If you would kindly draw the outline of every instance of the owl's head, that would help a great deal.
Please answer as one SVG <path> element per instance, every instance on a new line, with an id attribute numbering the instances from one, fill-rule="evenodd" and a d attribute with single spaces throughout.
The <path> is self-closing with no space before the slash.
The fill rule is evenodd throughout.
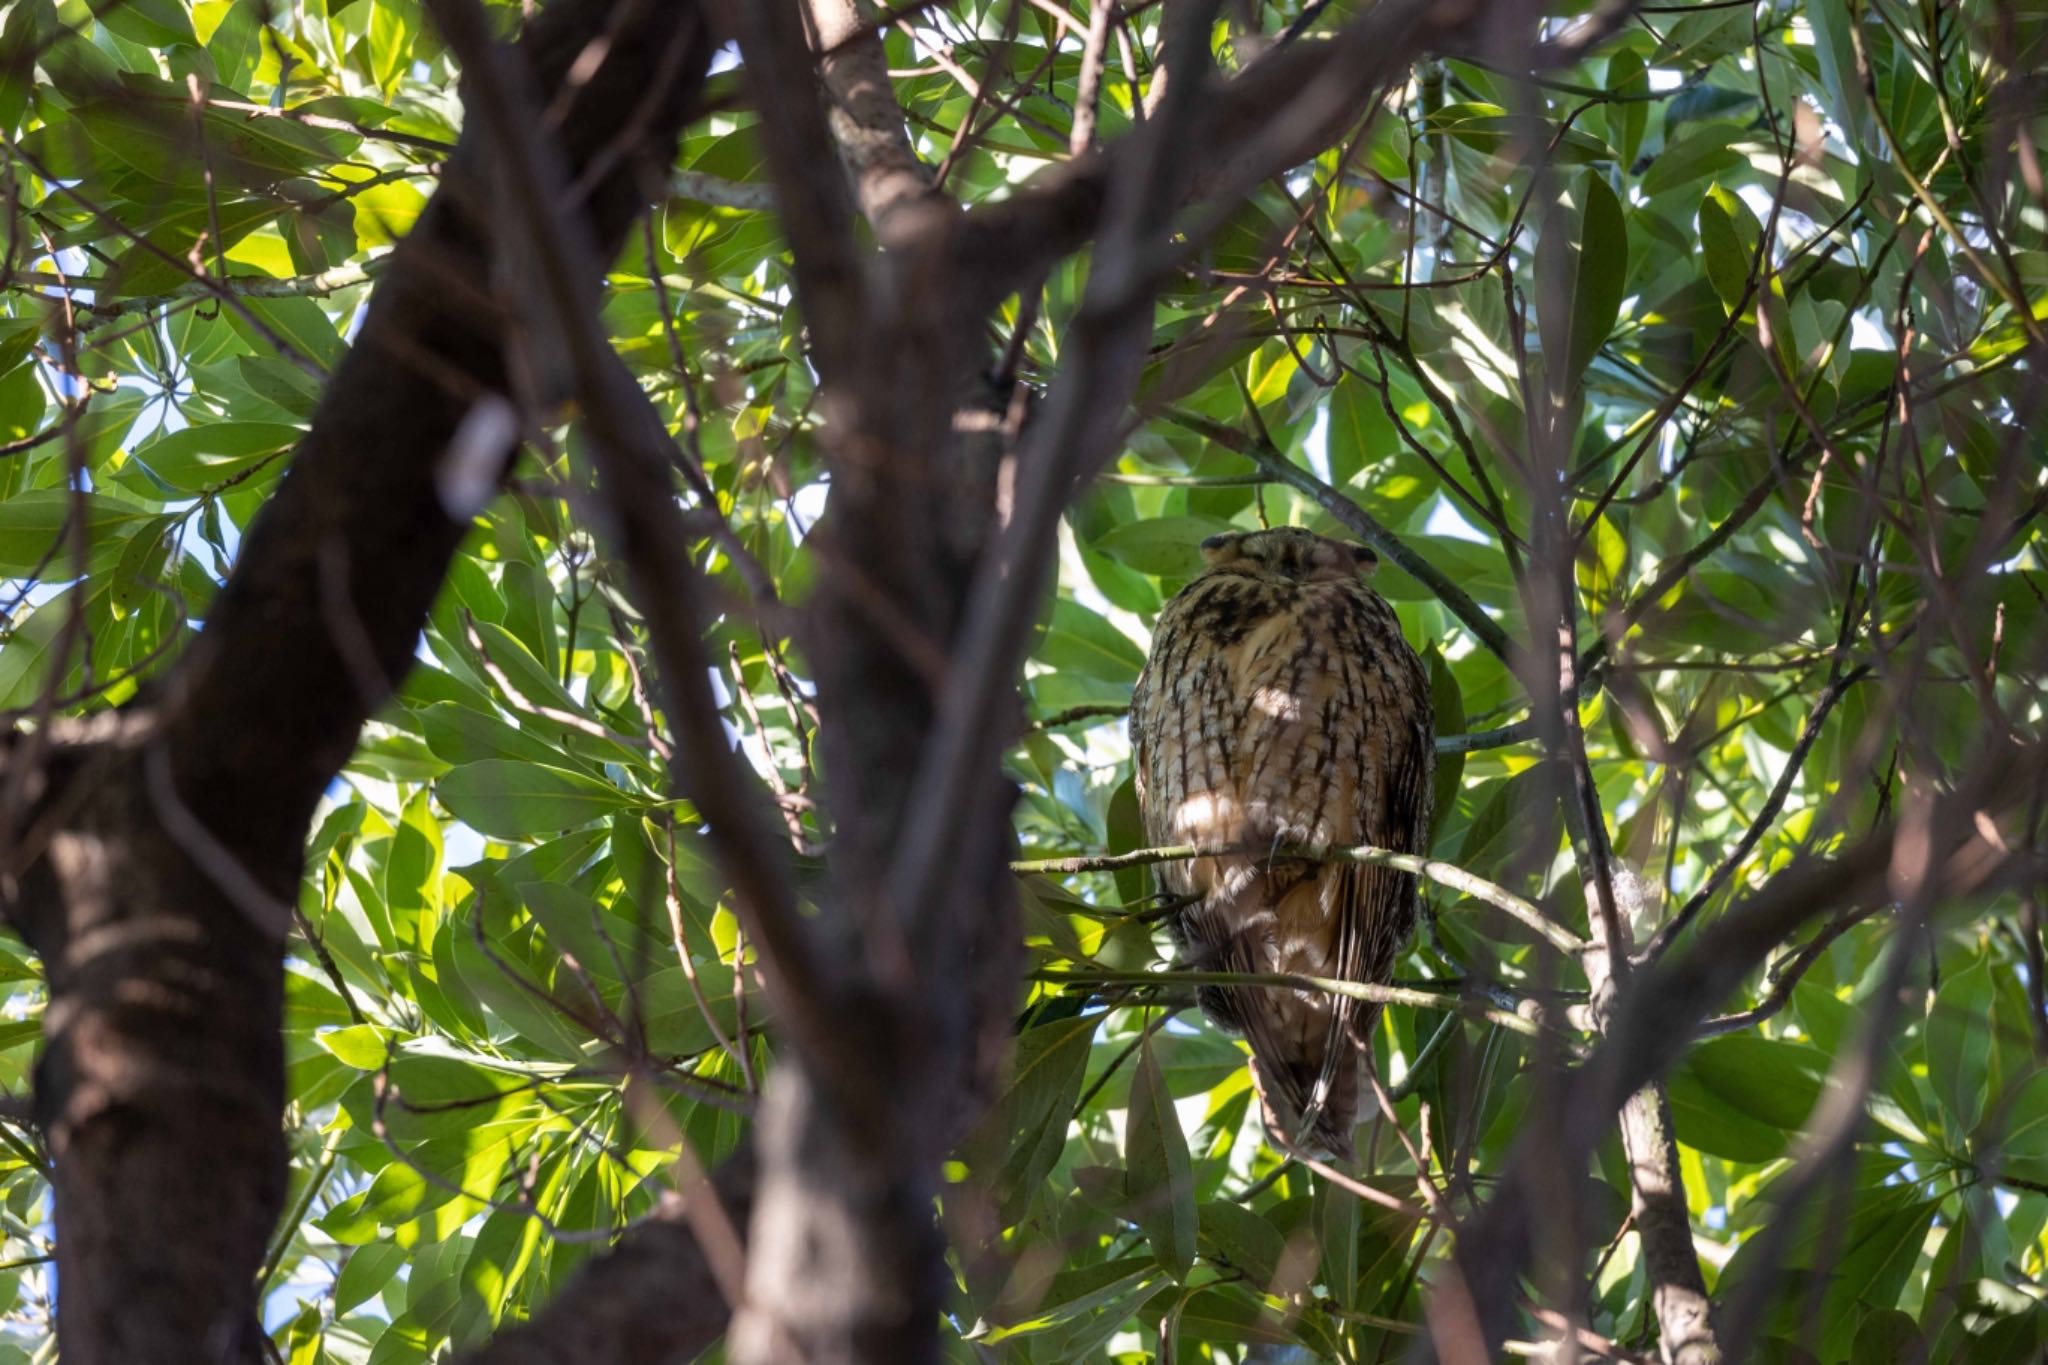
<path id="1" fill-rule="evenodd" d="M 1283 577 L 1303 582 L 1344 580 L 1373 572 L 1379 557 L 1367 546 L 1321 536 L 1304 528 L 1282 527 L 1256 531 L 1224 533 L 1203 540 L 1200 547 L 1204 560 L 1213 569 L 1231 569 L 1242 572 Z"/>

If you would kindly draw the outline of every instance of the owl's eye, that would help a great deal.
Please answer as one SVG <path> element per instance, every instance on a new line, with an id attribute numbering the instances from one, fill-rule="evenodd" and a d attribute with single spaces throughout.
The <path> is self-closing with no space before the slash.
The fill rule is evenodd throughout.
<path id="1" fill-rule="evenodd" d="M 1230 542 L 1231 536 L 1227 534 L 1217 534 L 1206 538 L 1200 542 L 1200 548 L 1206 551 L 1213 551 L 1220 550 Z"/>

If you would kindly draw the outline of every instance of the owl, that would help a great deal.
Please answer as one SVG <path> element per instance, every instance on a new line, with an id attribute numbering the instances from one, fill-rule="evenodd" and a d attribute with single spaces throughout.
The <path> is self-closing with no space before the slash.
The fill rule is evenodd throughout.
<path id="1" fill-rule="evenodd" d="M 1366 844 L 1423 854 L 1433 800 L 1434 740 L 1429 678 L 1388 603 L 1363 582 L 1378 562 L 1372 551 L 1295 527 L 1213 536 L 1200 544 L 1206 568 L 1162 609 L 1130 715 L 1135 782 L 1148 844 L 1227 847 L 1244 852 L 1159 865 L 1163 891 L 1185 903 L 1171 923 L 1185 966 L 1194 970 L 1315 975 L 1364 982 L 1386 981 L 1416 919 L 1415 877 L 1379 866 L 1317 863 L 1274 855 L 1285 846 L 1332 848 Z M 1327 994 L 1265 987 L 1207 986 L 1197 992 L 1203 1011 L 1215 1024 L 1246 1037 L 1265 1124 L 1279 1146 L 1350 1160 L 1358 1104 L 1360 1049 L 1369 1046 L 1378 1007 Z"/>

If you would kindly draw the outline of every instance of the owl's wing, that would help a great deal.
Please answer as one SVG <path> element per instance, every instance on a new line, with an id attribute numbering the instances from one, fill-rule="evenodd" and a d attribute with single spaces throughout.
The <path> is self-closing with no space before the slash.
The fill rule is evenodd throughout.
<path id="1" fill-rule="evenodd" d="M 1133 748 L 1134 785 L 1147 841 L 1154 846 L 1187 842 L 1214 844 L 1235 842 L 1236 802 L 1229 786 L 1234 739 L 1229 727 L 1235 708 L 1228 661 L 1199 623 L 1199 615 L 1220 587 L 1199 581 L 1167 604 L 1156 625 L 1150 658 L 1134 690 L 1129 729 Z M 1156 870 L 1161 888 L 1178 894 L 1207 889 L 1222 872 L 1209 859 L 1161 864 Z"/>
<path id="2" fill-rule="evenodd" d="M 1392 974 L 1395 958 L 1411 932 L 1416 911 L 1416 875 L 1381 866 L 1346 865 L 1338 877 L 1339 975 L 1351 981 L 1386 981 Z M 1369 802 L 1363 841 L 1397 852 L 1425 854 L 1433 800 L 1435 758 L 1432 723 L 1424 690 L 1405 716 L 1387 718 L 1387 742 L 1376 801 Z M 1353 1038 L 1367 1046 L 1378 1008 L 1363 1006 L 1347 1011 Z"/>

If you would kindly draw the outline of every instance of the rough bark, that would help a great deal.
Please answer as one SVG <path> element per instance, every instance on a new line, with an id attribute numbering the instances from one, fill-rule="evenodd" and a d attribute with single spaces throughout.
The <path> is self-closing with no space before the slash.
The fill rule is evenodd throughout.
<path id="1" fill-rule="evenodd" d="M 999 421 L 1006 396 L 989 393 L 983 311 L 967 304 L 951 247 L 960 209 L 933 189 L 904 132 L 878 40 L 857 35 L 858 9 L 847 0 L 813 0 L 804 25 L 795 3 L 761 5 L 739 29 L 749 73 L 805 71 L 804 82 L 783 82 L 763 127 L 781 199 L 819 198 L 817 167 L 837 161 L 849 171 L 848 192 L 820 205 L 858 204 L 884 253 L 859 255 L 847 221 L 785 219 L 806 318 L 816 337 L 833 500 L 809 542 L 828 567 L 804 623 L 803 642 L 817 685 L 826 804 L 835 828 L 831 888 L 820 923 L 830 959 L 841 965 L 837 1007 L 862 1021 L 866 1062 L 856 1077 L 797 1051 L 780 1058 L 756 1126 L 761 1175 L 750 1240 L 747 1301 L 732 1328 L 735 1361 L 933 1360 L 947 1283 L 933 1206 L 941 1158 L 981 1106 L 1003 1048 L 1017 975 L 1006 783 L 992 778 L 952 825 L 960 894 L 947 921 L 928 934 L 906 936 L 889 865 L 915 792 L 916 758 L 927 742 L 974 562 L 995 509 L 996 470 L 1014 435 Z M 806 26 L 817 44 L 839 49 L 821 64 L 800 47 Z"/>
<path id="2" fill-rule="evenodd" d="M 1622 1146 L 1631 1173 L 1633 1222 L 1638 1235 L 1660 1335 L 1660 1355 L 1667 1365 L 1714 1365 L 1721 1360 L 1709 1298 L 1690 1230 L 1690 1212 L 1679 1166 L 1668 1095 L 1661 1082 L 1639 1089 L 1623 1106 L 1621 1118 Z"/>
<path id="3" fill-rule="evenodd" d="M 58 1329 L 67 1360 L 89 1362 L 258 1361 L 255 1274 L 285 1194 L 280 943 L 217 888 L 166 829 L 151 799 L 145 757 L 152 735 L 148 716 L 108 717 L 63 736 L 44 774 L 53 796 L 40 812 L 49 828 L 28 835 L 40 854 L 11 909 L 14 924 L 44 961 L 50 994 L 35 1085 L 36 1113 L 53 1158 L 60 1296 Z M 273 860 L 262 885 L 276 903 L 296 893 L 297 864 Z"/>
<path id="4" fill-rule="evenodd" d="M 505 362 L 487 288 L 497 248 L 468 138 L 425 213 L 382 276 L 359 341 L 336 371 L 290 471 L 251 529 L 203 631 L 151 702 L 14 746 L 14 762 L 47 761 L 32 788 L 38 800 L 11 844 L 20 889 L 8 913 L 47 965 L 51 992 L 36 1103 L 55 1160 L 61 1344 L 74 1365 L 263 1360 L 255 1276 L 284 1197 L 282 1005 L 284 930 L 298 893 L 302 842 L 320 794 L 349 757 L 362 723 L 405 673 L 423 620 L 469 517 L 446 509 L 435 478 L 446 446 L 479 395 L 505 389 Z M 540 12 L 519 45 L 537 87 L 553 91 L 592 39 L 609 38 L 609 54 L 564 106 L 556 137 L 576 168 L 603 164 L 580 207 L 594 239 L 614 251 L 641 206 L 645 157 L 664 169 L 712 48 L 694 5 L 566 0 Z"/>
<path id="5" fill-rule="evenodd" d="M 1690 1205 L 1683 1178 L 1667 1090 L 1660 1080 L 1636 1089 L 1621 1106 L 1619 1131 L 1630 1180 L 1631 1216 L 1659 1330 L 1660 1358 L 1668 1365 L 1717 1365 L 1722 1360 L 1715 1307 L 1708 1295 L 1692 1232 Z M 1627 983 L 1615 980 L 1609 948 L 1594 947 L 1581 954 L 1591 991 L 1595 1024 L 1604 1036 L 1612 1028 L 1617 1002 Z M 1626 955 L 1635 952 L 1631 926 L 1644 902 L 1643 886 L 1632 870 L 1618 868 L 1612 892 L 1626 910 L 1612 921 L 1616 936 L 1611 944 Z"/>

